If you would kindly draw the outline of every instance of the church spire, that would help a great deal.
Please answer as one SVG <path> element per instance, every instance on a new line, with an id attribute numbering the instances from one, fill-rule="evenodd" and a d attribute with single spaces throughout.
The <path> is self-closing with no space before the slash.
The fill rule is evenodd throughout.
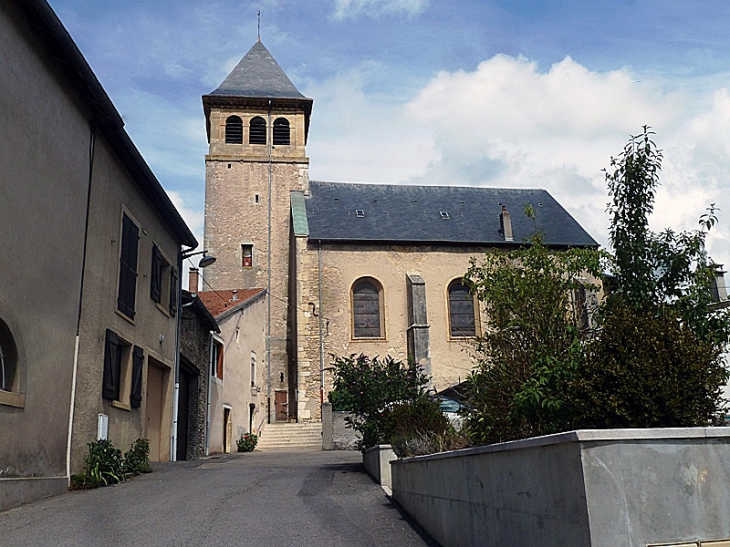
<path id="1" fill-rule="evenodd" d="M 220 96 L 250 98 L 311 100 L 300 93 L 261 41 L 259 39 L 217 89 L 210 94 L 210 96 Z"/>

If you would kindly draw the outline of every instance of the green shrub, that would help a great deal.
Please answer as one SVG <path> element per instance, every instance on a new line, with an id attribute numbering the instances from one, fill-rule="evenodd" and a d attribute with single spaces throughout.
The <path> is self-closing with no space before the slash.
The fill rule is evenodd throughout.
<path id="1" fill-rule="evenodd" d="M 383 435 L 388 441 L 398 457 L 408 457 L 467 447 L 469 443 L 466 437 L 456 432 L 446 416 L 442 413 L 438 402 L 428 397 L 422 397 L 414 401 L 394 405 L 385 412 L 383 418 Z"/>
<path id="2" fill-rule="evenodd" d="M 258 440 L 258 435 L 251 433 L 244 433 L 237 441 L 237 452 L 252 452 L 255 448 L 257 444 Z"/>
<path id="3" fill-rule="evenodd" d="M 137 439 L 123 456 L 121 450 L 115 448 L 110 440 L 98 440 L 88 444 L 89 453 L 84 460 L 84 472 L 70 476 L 70 489 L 89 489 L 123 482 L 131 475 L 152 472 L 149 460 L 149 441 L 145 439 Z"/>
<path id="4" fill-rule="evenodd" d="M 121 450 L 115 448 L 110 440 L 99 440 L 88 443 L 89 453 L 84 460 L 87 482 L 91 487 L 98 486 L 105 486 L 122 482 L 126 479 L 124 468 L 124 460 Z"/>
<path id="5" fill-rule="evenodd" d="M 152 472 L 149 460 L 149 454 L 150 450 L 149 445 L 149 440 L 138 438 L 132 445 L 129 451 L 124 454 L 124 469 L 125 473 L 136 475 L 142 473 L 148 473 Z"/>

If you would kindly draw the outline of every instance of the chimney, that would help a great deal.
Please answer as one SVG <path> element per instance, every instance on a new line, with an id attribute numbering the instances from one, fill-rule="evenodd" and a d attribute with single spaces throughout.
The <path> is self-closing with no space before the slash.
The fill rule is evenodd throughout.
<path id="1" fill-rule="evenodd" d="M 507 241 L 513 241 L 512 227 L 510 215 L 507 210 L 506 206 L 502 204 L 500 216 L 499 214 L 501 232 L 506 242 Z"/>
<path id="2" fill-rule="evenodd" d="M 238 294 L 237 296 L 238 291 L 239 290 L 235 289 L 233 290 L 232 291 L 232 296 L 231 301 L 236 302 L 234 301 L 238 301 Z"/>
<path id="3" fill-rule="evenodd" d="M 189 287 L 188 289 L 190 293 L 197 294 L 199 285 L 199 272 L 198 268 L 191 267 L 189 270 Z"/>

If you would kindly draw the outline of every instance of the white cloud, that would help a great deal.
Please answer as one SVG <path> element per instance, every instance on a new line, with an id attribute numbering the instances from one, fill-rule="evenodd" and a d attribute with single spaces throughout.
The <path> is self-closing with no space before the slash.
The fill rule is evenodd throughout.
<path id="1" fill-rule="evenodd" d="M 361 15 L 366 15 L 374 18 L 382 15 L 401 14 L 411 17 L 418 15 L 424 12 L 428 5 L 428 0 L 334 0 L 334 12 L 333 17 L 338 20 L 347 19 L 354 19 Z"/>
<path id="2" fill-rule="evenodd" d="M 539 187 L 548 189 L 601 244 L 607 244 L 606 186 L 602 168 L 609 166 L 610 156 L 619 154 L 629 135 L 638 133 L 645 123 L 656 129 L 658 145 L 665 150 L 665 161 L 652 224 L 657 231 L 667 226 L 677 229 L 696 229 L 698 217 L 710 203 L 726 204 L 728 214 L 708 240 L 711 252 L 724 253 L 719 244 L 730 237 L 730 193 L 723 177 L 730 169 L 730 94 L 724 89 L 716 91 L 712 100 L 678 91 L 666 93 L 660 82 L 640 81 L 629 68 L 602 73 L 589 70 L 567 57 L 543 73 L 528 59 L 498 55 L 480 64 L 475 71 L 440 72 L 404 109 L 429 137 L 434 151 L 425 174 L 413 177 L 410 182 L 517 187 Z M 692 115 L 703 102 L 710 104 L 709 109 Z"/>
<path id="3" fill-rule="evenodd" d="M 181 195 L 178 192 L 167 190 L 168 196 L 179 213 L 200 244 L 198 248 L 202 250 L 203 236 L 204 216 L 201 210 L 188 207 Z"/>
<path id="4" fill-rule="evenodd" d="M 720 223 L 712 231 L 707 243 L 713 258 L 730 263 L 726 245 L 730 238 L 730 188 L 725 174 L 730 172 L 730 93 L 725 89 L 700 91 L 683 89 L 667 92 L 663 82 L 641 77 L 628 68 L 606 72 L 593 72 L 568 57 L 544 71 L 525 58 L 499 55 L 481 63 L 474 71 L 441 72 L 406 104 L 370 92 L 383 70 L 376 63 L 365 64 L 305 90 L 316 99 L 309 144 L 312 178 L 348 181 L 506 187 L 545 188 L 603 245 L 607 245 L 607 193 L 603 168 L 609 167 L 610 157 L 620 153 L 630 134 L 637 134 L 645 123 L 652 126 L 665 157 L 652 225 L 656 231 L 669 226 L 676 230 L 697 229 L 697 220 L 711 202 L 720 208 Z"/>

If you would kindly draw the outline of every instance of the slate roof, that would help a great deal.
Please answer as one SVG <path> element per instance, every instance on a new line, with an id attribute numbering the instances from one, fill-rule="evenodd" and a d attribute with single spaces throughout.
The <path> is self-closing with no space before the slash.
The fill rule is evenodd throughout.
<path id="1" fill-rule="evenodd" d="M 545 233 L 545 244 L 567 248 L 599 245 L 547 191 L 538 189 L 505 189 L 499 188 L 360 184 L 310 181 L 310 195 L 305 198 L 306 214 L 310 240 L 349 243 L 363 242 L 428 244 L 491 245 L 520 244 L 534 233 L 536 226 Z M 499 217 L 503 203 L 510 213 L 513 230 L 513 242 L 507 242 L 501 233 Z M 536 223 L 525 216 L 524 209 L 525 204 L 531 204 L 536 212 Z"/>
<path id="2" fill-rule="evenodd" d="M 214 96 L 260 98 L 297 99 L 307 100 L 307 98 L 299 92 L 267 49 L 261 42 L 257 41 L 254 45 L 217 89 L 209 95 Z"/>
<path id="3" fill-rule="evenodd" d="M 252 302 L 261 295 L 265 294 L 266 289 L 259 288 L 248 289 L 205 291 L 201 291 L 197 293 L 201 301 L 214 317 L 218 320 L 222 319 L 224 314 L 234 309 L 244 307 Z"/>

